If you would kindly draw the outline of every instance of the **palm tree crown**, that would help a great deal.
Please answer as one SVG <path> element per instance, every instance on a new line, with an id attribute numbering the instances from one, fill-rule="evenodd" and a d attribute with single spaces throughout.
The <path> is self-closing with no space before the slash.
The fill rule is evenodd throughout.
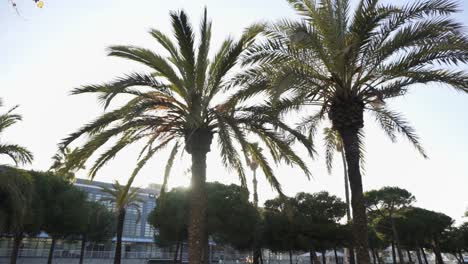
<path id="1" fill-rule="evenodd" d="M 196 53 L 194 32 L 184 11 L 171 13 L 172 26 L 177 42 L 173 42 L 170 37 L 155 29 L 149 32 L 170 56 L 165 57 L 147 49 L 131 46 L 113 46 L 109 48 L 109 55 L 136 61 L 149 67 L 150 73 L 131 73 L 112 82 L 100 85 L 89 85 L 73 90 L 71 94 L 96 93 L 106 108 L 117 95 L 129 95 L 133 97 L 124 106 L 103 115 L 63 140 L 61 146 L 65 147 L 81 136 L 86 135 L 90 136 L 89 140 L 72 155 L 70 164 L 80 164 L 112 138 L 117 137 L 117 143 L 101 155 L 90 169 L 90 174 L 93 178 L 99 169 L 125 147 L 132 143 L 142 140 L 146 141 L 136 171 L 140 169 L 156 152 L 175 141 L 170 159 L 171 163 L 180 146 L 184 144 L 186 152 L 191 153 L 194 147 L 202 146 L 209 149 L 213 135 L 217 133 L 223 164 L 237 171 L 244 185 L 245 175 L 240 156 L 236 153 L 235 142 L 254 156 L 274 187 L 280 191 L 280 187 L 273 174 L 273 171 L 263 155 L 256 146 L 248 141 L 248 133 L 256 134 L 269 148 L 276 161 L 283 160 L 289 163 L 298 165 L 309 175 L 308 169 L 298 156 L 293 152 L 280 132 L 289 132 L 310 148 L 309 140 L 281 121 L 276 121 L 276 129 L 271 127 L 270 117 L 265 105 L 256 107 L 234 104 L 223 95 L 230 92 L 229 75 L 244 50 L 253 44 L 254 38 L 261 29 L 262 25 L 255 25 L 247 29 L 239 40 L 228 39 L 224 41 L 212 60 L 208 59 L 211 34 L 211 22 L 207 20 L 206 10 L 201 23 L 199 45 Z"/>
<path id="2" fill-rule="evenodd" d="M 23 147 L 15 144 L 9 144 L 0 142 L 0 155 L 5 155 L 12 159 L 16 165 L 21 165 L 31 163 L 33 159 L 33 155 L 30 151 Z M 0 134 L 7 128 L 22 120 L 21 116 L 12 112 L 18 107 L 15 106 L 3 114 L 0 114 Z M 2 102 L 0 98 L 0 107 L 2 106 Z"/>

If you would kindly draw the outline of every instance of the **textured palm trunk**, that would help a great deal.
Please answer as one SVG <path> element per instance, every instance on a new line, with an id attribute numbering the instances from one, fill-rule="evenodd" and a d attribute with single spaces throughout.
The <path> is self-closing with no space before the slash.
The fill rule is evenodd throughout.
<path id="1" fill-rule="evenodd" d="M 51 244 L 50 248 L 48 258 L 47 264 L 52 264 L 54 252 L 55 248 L 56 240 L 53 236 L 52 238 Z"/>
<path id="2" fill-rule="evenodd" d="M 399 260 L 399 262 L 403 264 L 404 263 L 404 259 L 403 254 L 401 249 L 401 245 L 399 240 L 399 236 L 396 227 L 395 222 L 393 217 L 392 216 L 390 217 L 391 223 L 393 238 L 394 242 L 395 241 L 397 251 Z"/>
<path id="3" fill-rule="evenodd" d="M 16 264 L 17 262 L 18 257 L 19 253 L 19 250 L 23 236 L 22 232 L 20 233 L 15 234 L 14 239 L 13 247 L 10 258 L 10 264 Z"/>
<path id="4" fill-rule="evenodd" d="M 360 170 L 360 153 L 358 133 L 358 129 L 346 129 L 339 132 L 343 140 L 348 168 L 348 173 L 351 190 L 351 199 L 353 219 L 353 223 L 352 228 L 354 240 L 354 246 L 357 252 L 357 263 L 362 264 L 369 264 L 370 260 L 368 248 L 367 225 L 367 218 L 364 200 L 362 182 L 362 178 Z"/>
<path id="5" fill-rule="evenodd" d="M 346 161 L 346 157 L 344 151 L 344 150 L 341 151 L 344 173 L 345 193 L 345 197 L 347 206 L 346 215 L 347 219 L 347 223 L 351 223 L 351 207 L 349 189 L 349 179 L 348 174 Z M 348 249 L 349 256 L 347 256 L 349 259 L 349 263 L 351 264 L 355 264 L 355 255 L 353 246 L 351 241 L 351 245 Z"/>
<path id="6" fill-rule="evenodd" d="M 207 223 L 207 206 L 206 181 L 206 157 L 208 152 L 209 152 L 212 139 L 212 133 L 200 130 L 194 132 L 186 136 L 186 150 L 191 154 L 192 162 L 192 172 L 190 196 L 190 216 L 188 228 L 189 238 L 188 237 L 189 252 L 189 264 L 202 264 L 208 262 L 208 252 L 207 248 L 208 244 Z"/>
<path id="7" fill-rule="evenodd" d="M 370 264 L 369 248 L 368 243 L 367 217 L 363 194 L 362 179 L 360 168 L 360 158 L 361 154 L 359 136 L 359 130 L 364 127 L 364 104 L 360 98 L 354 98 L 350 95 L 343 95 L 343 97 L 338 97 L 332 102 L 328 113 L 333 125 L 333 129 L 337 130 L 342 138 L 348 170 L 348 175 L 351 192 L 351 199 L 353 222 L 352 228 L 354 240 L 354 247 L 357 253 L 357 264 Z"/>
<path id="8" fill-rule="evenodd" d="M 85 249 L 86 241 L 86 235 L 82 235 L 81 247 L 80 251 L 80 255 L 79 264 L 83 264 L 84 258 Z"/>
<path id="9" fill-rule="evenodd" d="M 260 263 L 261 255 L 261 250 L 258 239 L 259 228 L 258 227 L 258 222 L 257 225 L 255 229 L 254 239 L 253 258 L 253 264 L 258 264 Z M 253 169 L 253 199 L 254 205 L 257 211 L 258 211 L 258 194 L 256 173 L 256 169 Z"/>
<path id="10" fill-rule="evenodd" d="M 118 214 L 117 233 L 117 238 L 115 252 L 114 260 L 114 264 L 120 264 L 121 262 L 122 248 L 122 239 L 124 223 L 125 219 L 126 211 L 125 209 L 120 209 Z"/>

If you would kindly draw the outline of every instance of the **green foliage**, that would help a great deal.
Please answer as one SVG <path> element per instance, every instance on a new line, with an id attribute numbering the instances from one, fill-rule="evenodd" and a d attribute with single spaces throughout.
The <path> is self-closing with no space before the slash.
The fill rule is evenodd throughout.
<path id="1" fill-rule="evenodd" d="M 439 237 L 445 232 L 449 230 L 453 223 L 453 219 L 442 213 L 432 211 L 416 207 L 409 207 L 401 212 L 399 217 L 396 220 L 397 229 L 403 234 L 402 241 L 412 246 L 416 244 L 423 245 L 428 244 L 432 244 L 434 238 Z"/>
<path id="2" fill-rule="evenodd" d="M 105 206 L 98 202 L 87 201 L 86 206 L 86 220 L 83 225 L 81 233 L 85 237 L 87 241 L 102 242 L 112 238 L 115 233 L 115 228 L 116 222 L 114 213 L 108 210 Z"/>
<path id="3" fill-rule="evenodd" d="M 235 185 L 225 185 L 217 183 L 207 183 L 208 208 L 207 212 L 208 216 L 208 233 L 217 243 L 227 243 L 238 249 L 248 249 L 252 246 L 255 227 L 255 223 L 259 220 L 259 216 L 255 208 L 248 200 L 249 194 L 245 188 Z M 189 190 L 184 188 L 176 188 L 159 197 L 157 205 L 155 209 L 149 216 L 149 221 L 155 228 L 159 230 L 159 234 L 156 239 L 158 243 L 165 246 L 174 244 L 187 239 L 187 230 L 189 210 L 188 207 Z"/>
<path id="4" fill-rule="evenodd" d="M 33 159 L 33 155 L 30 151 L 23 147 L 15 144 L 10 144 L 1 142 L 0 145 L 0 155 L 4 155 L 9 157 L 17 165 L 22 165 L 26 164 L 31 163 Z M 0 114 L 0 134 L 7 128 L 13 125 L 22 120 L 22 117 L 19 115 L 12 112 L 19 106 L 15 106 L 6 112 L 7 113 Z M 0 98 L 0 107 L 2 106 L 2 102 Z"/>
<path id="5" fill-rule="evenodd" d="M 320 192 L 315 194 L 299 193 L 293 198 L 281 197 L 265 202 L 264 213 L 264 236 L 263 241 L 264 245 L 274 251 L 303 250 L 325 250 L 331 248 L 336 245 L 342 245 L 349 241 L 350 235 L 350 231 L 348 226 L 341 226 L 338 222 L 346 213 L 346 204 L 337 197 L 325 192 Z"/>
<path id="6" fill-rule="evenodd" d="M 74 235 L 79 235 L 83 227 L 83 224 L 87 222 L 86 211 L 86 194 L 61 177 L 49 172 L 44 172 L 30 171 L 35 181 L 37 193 L 42 203 L 43 213 L 43 219 L 42 230 L 46 232 L 51 236 L 55 238 L 65 238 Z"/>
<path id="7" fill-rule="evenodd" d="M 144 146 L 132 177 L 160 150 L 174 144 L 166 169 L 165 180 L 169 175 L 170 169 L 179 146 L 184 146 L 187 152 L 191 152 L 191 142 L 197 138 L 196 134 L 203 134 L 207 139 L 216 134 L 221 154 L 221 160 L 226 167 L 237 172 L 242 184 L 246 183 L 244 165 L 238 152 L 250 148 L 273 187 L 281 191 L 267 158 L 250 146 L 248 138 L 255 135 L 275 156 L 275 161 L 298 165 L 308 176 L 310 173 L 304 163 L 291 148 L 283 134 L 288 133 L 294 138 L 301 138 L 301 142 L 311 151 L 312 143 L 295 130 L 273 116 L 266 104 L 255 106 L 231 100 L 226 96 L 237 90 L 230 85 L 232 73 L 245 50 L 252 46 L 257 35 L 262 30 L 262 25 L 254 25 L 245 30 L 239 40 L 228 38 L 223 42 L 219 51 L 210 59 L 211 24 L 205 11 L 200 28 L 200 39 L 197 47 L 193 27 L 184 11 L 170 13 L 174 37 L 169 36 L 156 29 L 150 31 L 151 35 L 167 54 L 160 54 L 147 49 L 133 46 L 113 46 L 108 49 L 108 55 L 130 60 L 148 67 L 151 73 L 131 73 L 107 83 L 95 85 L 89 85 L 74 89 L 72 94 L 95 94 L 107 110 L 116 97 L 127 98 L 123 106 L 107 112 L 69 136 L 62 141 L 61 148 L 64 149 L 81 137 L 89 136 L 84 144 L 72 153 L 66 170 L 81 165 L 108 142 L 115 138 L 115 144 L 108 149 L 103 151 L 90 168 L 90 176 L 94 177 L 104 165 L 129 145 L 139 142 Z M 211 139 L 208 143 L 196 142 L 194 144 L 205 144 L 204 149 L 210 150 Z"/>
<path id="8" fill-rule="evenodd" d="M 384 217 L 393 217 L 400 210 L 411 205 L 416 199 L 411 193 L 404 189 L 397 187 L 384 187 L 378 190 L 373 190 L 369 191 L 364 194 L 365 198 L 365 202 L 367 209 L 372 215 L 376 215 Z"/>
<path id="9" fill-rule="evenodd" d="M 164 246 L 168 246 L 187 239 L 187 231 L 189 208 L 188 201 L 188 191 L 184 188 L 175 188 L 170 191 L 165 193 L 158 198 L 156 208 L 148 215 L 148 221 L 158 230 L 158 234 L 156 238 L 157 243 Z"/>
<path id="10" fill-rule="evenodd" d="M 34 187 L 33 180 L 30 174 L 23 170 L 18 169 L 6 166 L 0 166 L 0 233 L 7 234 L 23 233 L 25 227 L 33 221 L 36 216 L 33 209 Z"/>

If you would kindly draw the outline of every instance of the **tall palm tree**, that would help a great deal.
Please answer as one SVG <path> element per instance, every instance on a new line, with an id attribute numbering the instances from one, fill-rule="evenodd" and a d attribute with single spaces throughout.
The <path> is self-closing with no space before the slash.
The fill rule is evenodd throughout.
<path id="1" fill-rule="evenodd" d="M 128 145 L 140 141 L 145 141 L 134 175 L 159 150 L 173 143 L 169 164 L 173 161 L 176 154 L 181 146 L 190 154 L 192 163 L 191 172 L 191 196 L 189 228 L 189 263 L 194 264 L 203 263 L 206 259 L 208 238 L 206 228 L 206 158 L 215 135 L 219 144 L 222 162 L 227 167 L 236 171 L 245 186 L 244 165 L 237 150 L 249 151 L 255 157 L 270 183 L 281 193 L 281 188 L 266 157 L 253 145 L 249 143 L 249 137 L 254 136 L 265 143 L 276 162 L 282 161 L 299 166 L 309 176 L 309 171 L 301 159 L 291 148 L 284 136 L 286 133 L 299 140 L 308 148 L 309 153 L 313 153 L 312 145 L 306 137 L 273 116 L 268 105 L 247 105 L 234 102 L 227 97 L 235 91 L 229 84 L 231 76 L 239 58 L 247 48 L 253 44 L 255 36 L 262 29 L 262 25 L 255 25 L 247 29 L 238 41 L 228 37 L 222 44 L 220 49 L 210 61 L 209 52 L 211 33 L 211 24 L 205 11 L 200 28 L 200 35 L 197 48 L 192 27 L 185 12 L 170 12 L 171 20 L 176 42 L 159 30 L 154 29 L 149 32 L 168 54 L 160 55 L 150 50 L 133 46 L 113 46 L 109 48 L 109 55 L 131 60 L 147 66 L 149 70 L 147 73 L 131 73 L 112 82 L 100 85 L 89 85 L 73 90 L 73 94 L 95 93 L 106 108 L 117 95 L 125 95 L 129 101 L 123 106 L 107 113 L 72 134 L 62 142 L 62 149 L 83 135 L 90 136 L 85 144 L 73 155 L 71 164 L 81 164 L 112 138 L 117 138 L 117 143 L 103 153 L 89 170 L 92 178 L 102 166 Z"/>
<path id="2" fill-rule="evenodd" d="M 16 165 L 22 165 L 26 164 L 31 163 L 33 159 L 33 155 L 30 151 L 23 147 L 15 144 L 9 144 L 0 142 L 0 155 L 5 155 L 9 157 L 13 160 Z M 21 116 L 12 112 L 19 106 L 15 106 L 6 112 L 7 113 L 0 114 L 0 134 L 7 128 L 22 120 Z M 0 98 L 0 107 L 2 106 L 2 102 Z"/>
<path id="3" fill-rule="evenodd" d="M 117 180 L 112 186 L 112 188 L 103 188 L 102 191 L 110 196 L 102 198 L 102 201 L 107 201 L 114 205 L 114 209 L 117 215 L 116 245 L 114 260 L 114 264 L 121 264 L 122 239 L 125 217 L 128 209 L 132 208 L 136 209 L 138 213 L 137 221 L 138 223 L 140 214 L 139 212 L 140 208 L 141 200 L 138 196 L 139 188 L 130 188 L 134 178 L 131 178 L 126 185 L 121 185 Z"/>
<path id="4" fill-rule="evenodd" d="M 310 106 L 309 116 L 305 121 L 310 127 L 328 116 L 332 123 L 332 128 L 338 131 L 343 142 L 348 168 L 348 173 L 352 195 L 351 200 L 353 211 L 353 228 L 358 264 L 369 264 L 366 213 L 363 198 L 360 159 L 363 142 L 364 112 L 372 114 L 390 138 L 395 141 L 397 133 L 405 136 L 425 158 L 425 153 L 414 131 L 400 114 L 389 109 L 385 103 L 388 99 L 404 96 L 409 89 L 417 84 L 441 83 L 462 92 L 468 92 L 468 72 L 445 67 L 468 62 L 468 43 L 462 24 L 453 21 L 449 16 L 459 9 L 455 1 L 447 0 L 408 1 L 405 6 L 385 5 L 378 0 L 361 0 L 352 14 L 348 0 L 287 0 L 303 19 L 299 21 L 284 20 L 266 27 L 265 32 L 267 40 L 250 48 L 245 57 L 244 64 L 251 67 L 236 78 L 235 84 L 243 84 L 247 87 L 237 95 L 252 96 L 268 89 L 276 105 L 282 105 L 285 111 Z"/>

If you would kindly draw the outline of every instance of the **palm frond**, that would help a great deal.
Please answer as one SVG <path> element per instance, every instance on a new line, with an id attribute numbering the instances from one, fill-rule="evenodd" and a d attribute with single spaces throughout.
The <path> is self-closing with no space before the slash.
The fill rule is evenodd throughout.
<path id="1" fill-rule="evenodd" d="M 33 155 L 30 151 L 23 147 L 18 145 L 10 144 L 0 144 L 0 155 L 5 155 L 9 157 L 13 160 L 16 165 L 22 165 L 31 163 L 33 159 Z"/>

